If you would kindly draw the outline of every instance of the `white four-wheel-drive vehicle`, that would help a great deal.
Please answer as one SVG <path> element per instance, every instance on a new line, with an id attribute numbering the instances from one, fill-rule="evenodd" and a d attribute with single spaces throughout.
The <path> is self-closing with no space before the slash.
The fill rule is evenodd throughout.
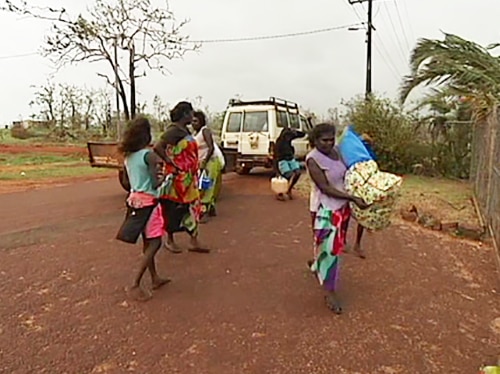
<path id="1" fill-rule="evenodd" d="M 224 119 L 221 136 L 222 148 L 236 152 L 235 168 L 238 173 L 247 175 L 253 167 L 262 167 L 271 168 L 273 164 L 273 152 L 276 139 L 284 128 L 291 128 L 308 133 L 312 126 L 309 120 L 300 113 L 298 104 L 272 97 L 267 100 L 253 101 L 230 100 Z M 310 148 L 307 136 L 293 141 L 297 159 L 303 159 L 306 155 Z"/>

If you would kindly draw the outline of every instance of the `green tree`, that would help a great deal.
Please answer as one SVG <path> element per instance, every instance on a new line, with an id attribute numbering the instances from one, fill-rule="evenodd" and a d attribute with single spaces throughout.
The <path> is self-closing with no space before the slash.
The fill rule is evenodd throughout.
<path id="1" fill-rule="evenodd" d="M 491 51 L 499 45 L 484 47 L 476 43 L 451 34 L 445 34 L 444 40 L 420 39 L 412 52 L 410 59 L 410 74 L 404 78 L 400 91 L 400 97 L 403 103 L 415 88 L 421 86 L 434 86 L 437 91 L 444 95 L 452 95 L 456 97 L 465 97 L 472 105 L 475 115 L 485 118 L 497 104 L 500 97 L 500 57 L 492 55 Z"/>

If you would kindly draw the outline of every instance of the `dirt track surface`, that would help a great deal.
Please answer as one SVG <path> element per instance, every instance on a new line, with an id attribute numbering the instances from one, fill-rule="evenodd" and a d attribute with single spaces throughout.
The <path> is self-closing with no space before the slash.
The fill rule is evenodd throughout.
<path id="1" fill-rule="evenodd" d="M 150 303 L 139 303 L 129 300 L 123 288 L 129 284 L 140 257 L 140 247 L 122 244 L 112 239 L 124 215 L 124 195 L 115 178 L 0 196 L 3 218 L 0 223 L 0 373 L 203 373 L 456 373 L 477 373 L 481 363 L 494 363 L 500 351 L 500 322 L 496 330 L 493 321 L 500 316 L 496 271 L 490 248 L 443 237 L 399 223 L 385 232 L 367 237 L 366 246 L 369 257 L 365 261 L 346 254 L 340 281 L 345 302 L 345 315 L 333 316 L 324 306 L 320 287 L 304 266 L 311 253 L 311 238 L 306 200 L 279 203 L 271 198 L 267 178 L 262 176 L 230 177 L 226 179 L 217 219 L 202 227 L 203 240 L 218 249 L 210 255 L 190 254 L 172 255 L 162 251 L 159 257 L 159 270 L 174 279 L 166 288 L 156 291 Z"/>

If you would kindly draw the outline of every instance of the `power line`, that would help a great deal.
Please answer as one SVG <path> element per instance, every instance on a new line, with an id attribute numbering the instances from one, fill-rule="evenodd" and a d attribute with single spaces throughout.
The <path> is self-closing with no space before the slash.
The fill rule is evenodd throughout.
<path id="1" fill-rule="evenodd" d="M 405 13 L 406 17 L 408 20 L 408 25 L 409 27 L 411 40 L 413 41 L 416 39 L 415 36 L 415 31 L 413 28 L 413 26 L 411 20 L 410 13 L 408 10 L 408 5 L 406 2 L 406 0 L 403 0 L 403 6 Z"/>
<path id="2" fill-rule="evenodd" d="M 198 44 L 206 44 L 225 43 L 244 42 L 266 40 L 278 39 L 287 38 L 310 35 L 329 32 L 338 30 L 347 29 L 353 27 L 360 26 L 364 24 L 364 22 L 352 24 L 332 27 L 292 33 L 271 35 L 267 35 L 250 37 L 233 38 L 225 39 L 219 39 L 197 40 L 187 40 L 186 42 Z"/>
<path id="3" fill-rule="evenodd" d="M 383 40 L 380 36 L 381 35 L 375 34 L 379 41 L 380 47 L 379 49 L 376 42 L 374 45 L 382 59 L 391 72 L 395 77 L 401 76 L 402 74 L 400 73 L 396 63 L 394 61 L 391 56 L 393 55 L 388 52 L 388 51 Z M 359 19 L 359 15 L 355 9 L 354 7 L 355 12 Z M 363 8 L 363 10 L 366 10 L 364 6 L 364 4 L 361 4 Z"/>
<path id="4" fill-rule="evenodd" d="M 403 35 L 404 38 L 407 46 L 409 51 L 410 50 L 411 50 L 410 44 L 407 37 L 403 22 L 402 21 L 401 15 L 399 10 L 399 6 L 398 5 L 397 0 L 394 1 L 394 2 L 397 14 Z"/>
<path id="5" fill-rule="evenodd" d="M 348 2 L 354 10 L 359 20 L 361 20 L 361 18 L 355 9 L 355 4 L 361 4 L 362 6 L 365 1 L 369 2 L 368 3 L 367 18 L 366 37 L 366 43 L 367 47 L 366 56 L 366 81 L 365 96 L 368 101 L 372 92 L 372 34 L 375 29 L 372 22 L 373 18 L 373 0 L 348 0 Z"/>
<path id="6" fill-rule="evenodd" d="M 353 27 L 362 26 L 364 22 L 359 23 L 351 24 L 326 28 L 311 30 L 300 32 L 291 33 L 283 34 L 267 35 L 248 37 L 221 39 L 195 40 L 187 40 L 186 43 L 203 44 L 228 43 L 245 42 L 267 40 L 279 39 L 288 38 L 311 35 L 346 29 Z M 0 60 L 19 58 L 37 55 L 39 54 L 36 52 L 13 55 L 0 56 Z"/>
<path id="7" fill-rule="evenodd" d="M 382 59 L 383 62 L 387 67 L 391 73 L 396 79 L 397 80 L 399 80 L 401 75 L 398 70 L 396 66 L 393 62 L 390 55 L 383 44 L 381 38 L 379 38 L 381 46 L 384 49 L 385 53 L 380 51 L 380 50 L 377 45 L 377 43 L 374 43 L 375 48 Z M 362 19 L 356 8 L 353 6 L 348 7 L 352 9 L 358 19 L 362 22 Z M 364 5 L 362 9 L 365 9 Z"/>
<path id="8" fill-rule="evenodd" d="M 386 48 L 382 41 L 382 40 L 379 36 L 380 45 L 380 49 L 377 43 L 374 43 L 375 48 L 387 67 L 389 68 L 389 70 L 395 79 L 399 82 L 402 76 L 398 69 L 391 59 L 387 60 L 385 56 L 390 56 L 388 53 Z"/>
<path id="9" fill-rule="evenodd" d="M 405 13 L 408 20 L 408 23 L 412 39 L 413 40 L 415 40 L 415 33 L 412 24 L 410 14 L 408 10 L 408 6 L 406 2 L 406 0 L 404 0 L 402 1 Z"/>
<path id="10" fill-rule="evenodd" d="M 0 60 L 12 59 L 26 57 L 30 56 L 39 55 L 37 52 L 29 52 L 31 53 L 26 53 L 22 54 L 12 55 L 0 56 Z"/>
<path id="11" fill-rule="evenodd" d="M 407 63 L 404 48 L 398 32 L 394 23 L 389 9 L 386 3 L 383 3 L 384 9 L 386 11 L 389 21 L 390 24 L 394 34 L 396 43 L 399 47 L 398 51 L 400 52 L 400 57 L 402 57 L 402 61 L 406 64 Z"/>

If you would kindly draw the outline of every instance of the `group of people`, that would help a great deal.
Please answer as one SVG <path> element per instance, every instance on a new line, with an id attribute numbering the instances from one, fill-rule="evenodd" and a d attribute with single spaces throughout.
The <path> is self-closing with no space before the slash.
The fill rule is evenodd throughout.
<path id="1" fill-rule="evenodd" d="M 156 269 L 155 256 L 163 243 L 168 250 L 174 253 L 182 253 L 174 238 L 175 233 L 186 232 L 190 238 L 190 252 L 208 253 L 211 251 L 198 240 L 199 224 L 216 215 L 216 204 L 220 189 L 224 157 L 206 124 L 206 118 L 202 112 L 195 111 L 189 102 L 179 102 L 170 113 L 171 124 L 152 149 L 151 125 L 148 120 L 142 117 L 135 119 L 129 126 L 118 149 L 125 155 L 125 166 L 130 180 L 131 190 L 127 199 L 127 213 L 116 239 L 135 244 L 141 234 L 143 239 L 143 257 L 131 290 L 140 299 L 148 299 L 152 294 L 140 285 L 146 270 L 150 273 L 153 290 L 167 284 L 171 280 L 159 276 Z M 312 149 L 306 157 L 306 167 L 311 180 L 310 205 L 314 243 L 314 258 L 307 264 L 327 292 L 325 299 L 328 308 L 339 315 L 343 310 L 337 294 L 340 262 L 340 256 L 345 250 L 348 225 L 353 213 L 358 225 L 354 249 L 359 256 L 365 258 L 360 245 L 364 229 L 376 230 L 387 227 L 392 200 L 386 198 L 390 189 L 396 190 L 401 182 L 400 178 L 391 174 L 379 172 L 373 152 L 366 138 L 361 137 L 348 128 L 340 141 L 336 141 L 337 129 L 334 125 L 323 123 L 314 127 L 308 136 Z M 306 134 L 302 132 L 284 128 L 275 144 L 275 172 L 289 181 L 286 195 L 292 200 L 292 192 L 301 175 L 301 165 L 295 158 L 293 140 Z M 366 183 L 373 175 L 376 182 L 384 182 L 383 187 L 377 192 L 372 191 L 376 183 Z M 205 177 L 210 181 L 209 186 L 202 187 Z M 286 200 L 285 193 L 276 197 L 280 200 Z M 193 126 L 194 134 L 188 128 L 189 123 Z"/>
<path id="2" fill-rule="evenodd" d="M 151 148 L 152 139 L 150 122 L 144 117 L 138 117 L 128 125 L 118 149 L 124 154 L 124 163 L 130 182 L 131 189 L 127 199 L 127 211 L 125 219 L 118 232 L 117 239 L 129 243 L 136 243 L 141 235 L 143 240 L 143 257 L 131 290 L 139 300 L 145 300 L 151 298 L 151 292 L 141 285 L 141 281 L 147 269 L 151 276 L 153 290 L 170 282 L 170 279 L 160 277 L 156 271 L 155 257 L 164 242 L 166 249 L 174 253 L 182 253 L 182 249 L 177 245 L 174 234 L 185 231 L 190 237 L 189 251 L 199 253 L 210 253 L 210 249 L 199 241 L 199 225 L 216 216 L 216 204 L 221 186 L 224 158 L 220 149 L 214 141 L 212 134 L 206 123 L 206 117 L 203 112 L 194 110 L 190 102 L 180 102 L 170 112 L 171 123 L 156 144 Z M 193 127 L 194 135 L 189 128 L 189 123 Z M 202 180 L 208 183 L 201 185 Z"/>

